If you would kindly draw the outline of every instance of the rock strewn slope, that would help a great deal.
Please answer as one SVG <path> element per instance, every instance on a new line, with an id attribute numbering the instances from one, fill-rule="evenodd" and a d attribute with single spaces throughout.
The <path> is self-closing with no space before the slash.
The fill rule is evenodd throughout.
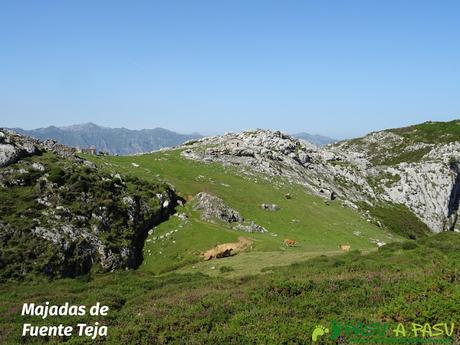
<path id="1" fill-rule="evenodd" d="M 150 183 L 116 174 L 109 175 L 100 171 L 91 163 L 73 155 L 72 150 L 50 141 L 44 143 L 0 129 L 0 279 L 23 278 L 30 274 L 44 274 L 50 276 L 77 276 L 88 272 L 92 269 L 107 271 L 122 268 L 138 267 L 142 259 L 142 246 L 148 230 L 168 216 L 176 204 L 175 192 L 167 185 Z"/>

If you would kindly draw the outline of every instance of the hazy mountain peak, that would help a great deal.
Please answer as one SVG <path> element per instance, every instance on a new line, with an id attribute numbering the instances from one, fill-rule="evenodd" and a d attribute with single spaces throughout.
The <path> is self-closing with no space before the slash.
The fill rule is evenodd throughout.
<path id="1" fill-rule="evenodd" d="M 115 128 L 103 127 L 91 122 L 82 124 L 78 124 L 62 127 L 51 126 L 32 130 L 26 130 L 19 128 L 13 129 L 18 133 L 36 138 L 41 140 L 52 139 L 68 146 L 84 148 L 89 147 L 94 145 L 98 151 L 105 151 L 114 154 L 125 155 L 146 152 L 150 152 L 161 148 L 177 146 L 189 140 L 201 138 L 202 136 L 198 134 L 180 134 L 166 129 L 160 128 L 138 130 L 134 130 L 123 128 Z"/>
<path id="2" fill-rule="evenodd" d="M 302 133 L 293 134 L 293 136 L 299 139 L 305 140 L 318 146 L 322 146 L 334 143 L 338 141 L 339 140 L 335 139 L 326 136 L 315 134 L 314 135 L 304 132 L 300 132 Z"/>
<path id="3" fill-rule="evenodd" d="M 58 127 L 59 129 L 64 130 L 70 130 L 75 131 L 75 130 L 94 129 L 100 129 L 107 128 L 98 125 L 92 122 L 86 122 L 88 123 L 70 125 L 68 126 L 64 126 Z M 49 128 L 53 126 L 48 127 Z"/>

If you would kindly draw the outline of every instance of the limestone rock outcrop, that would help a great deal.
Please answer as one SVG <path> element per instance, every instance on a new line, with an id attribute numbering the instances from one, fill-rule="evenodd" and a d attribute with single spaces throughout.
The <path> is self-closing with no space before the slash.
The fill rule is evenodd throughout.
<path id="1" fill-rule="evenodd" d="M 372 206 L 381 203 L 401 204 L 405 206 L 427 225 L 434 232 L 457 229 L 456 224 L 460 190 L 458 162 L 452 163 L 452 157 L 460 156 L 460 141 L 424 142 L 391 130 L 372 133 L 365 137 L 341 142 L 321 148 L 277 131 L 261 130 L 254 130 L 238 133 L 228 133 L 222 136 L 208 137 L 183 146 L 182 157 L 207 163 L 217 162 L 229 167 L 235 167 L 243 174 L 249 177 L 261 175 L 277 184 L 281 179 L 287 183 L 296 183 L 303 186 L 312 193 L 330 199 L 338 199 L 356 209 L 361 202 Z"/>
<path id="2" fill-rule="evenodd" d="M 224 201 L 218 197 L 205 192 L 199 192 L 192 200 L 193 208 L 201 213 L 201 219 L 210 222 L 214 222 L 215 220 L 222 221 L 231 225 L 233 229 L 251 233 L 254 232 L 265 233 L 269 231 L 253 221 L 247 221 L 241 216 L 239 212 L 226 205 Z"/>
<path id="3" fill-rule="evenodd" d="M 227 206 L 222 199 L 208 193 L 200 192 L 195 196 L 193 200 L 194 204 L 194 209 L 201 212 L 201 217 L 203 220 L 210 221 L 216 219 L 229 223 L 240 222 L 244 221 L 244 218 L 235 210 Z"/>

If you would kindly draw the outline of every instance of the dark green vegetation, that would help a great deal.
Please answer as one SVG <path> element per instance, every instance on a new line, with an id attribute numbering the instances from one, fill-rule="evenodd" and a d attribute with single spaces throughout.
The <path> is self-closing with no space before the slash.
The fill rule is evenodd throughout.
<path id="1" fill-rule="evenodd" d="M 435 122 L 431 121 L 420 124 L 402 128 L 392 129 L 390 131 L 410 140 L 414 142 L 421 142 L 431 144 L 449 143 L 451 142 L 460 141 L 460 119 L 447 122 Z"/>
<path id="2" fill-rule="evenodd" d="M 172 194 L 167 185 L 151 182 L 146 182 L 134 177 L 123 178 L 119 175 L 108 175 L 80 162 L 61 158 L 49 152 L 28 158 L 2 169 L 0 195 L 0 281 L 11 279 L 23 279 L 30 275 L 44 274 L 50 277 L 75 276 L 86 273 L 92 268 L 94 263 L 101 263 L 105 270 L 124 267 L 136 267 L 141 261 L 143 241 L 149 228 L 153 226 L 166 216 L 156 193 Z"/>
<path id="3" fill-rule="evenodd" d="M 3 284 L 0 288 L 0 343 L 8 345 L 24 343 L 19 334 L 23 323 L 29 322 L 35 325 L 90 323 L 97 321 L 109 326 L 109 338 L 92 341 L 87 338 L 72 337 L 65 344 L 299 344 L 311 344 L 311 332 L 317 324 L 328 325 L 333 320 L 356 322 L 388 322 L 393 328 L 398 323 L 419 323 L 456 322 L 454 338 L 458 342 L 460 338 L 458 302 L 460 298 L 460 237 L 454 233 L 443 233 L 415 241 L 389 244 L 366 256 L 355 251 L 340 256 L 328 257 L 322 256 L 285 267 L 271 268 L 271 274 L 225 279 L 225 272 L 214 278 L 199 274 L 172 274 L 156 277 L 149 273 L 132 271 L 90 275 L 82 279 L 66 279 L 49 282 L 22 283 L 19 290 L 14 283 Z M 44 303 L 46 300 L 58 305 L 67 302 L 89 306 L 97 302 L 111 306 L 109 316 L 104 318 L 84 317 L 51 317 L 45 320 L 35 317 L 20 317 L 22 302 Z M 62 339 L 28 338 L 27 344 L 58 343 Z M 339 343 L 348 344 L 346 337 Z M 322 338 L 322 344 L 331 343 Z"/>
<path id="4" fill-rule="evenodd" d="M 427 225 L 415 216 L 405 205 L 399 204 L 381 204 L 371 207 L 364 203 L 360 206 L 364 209 L 368 209 L 371 215 L 376 218 L 388 227 L 392 231 L 397 234 L 406 238 L 412 239 L 416 239 L 428 236 L 431 232 Z"/>
<path id="5" fill-rule="evenodd" d="M 377 164 L 389 166 L 396 165 L 403 162 L 409 163 L 418 162 L 428 153 L 431 151 L 431 147 L 426 147 L 419 149 L 409 151 L 405 152 L 404 150 L 407 145 L 405 144 L 394 147 L 394 155 L 383 159 L 375 158 L 371 161 L 375 164 Z"/>
<path id="6" fill-rule="evenodd" d="M 417 143 L 409 137 L 402 141 L 395 142 L 388 146 L 381 145 L 377 142 L 369 143 L 364 143 L 362 138 L 350 140 L 346 145 L 348 147 L 355 147 L 355 149 L 366 152 L 371 163 L 377 166 L 389 166 L 396 165 L 403 162 L 410 163 L 419 162 L 432 148 L 429 146 L 416 149 L 406 150 L 407 146 Z"/>

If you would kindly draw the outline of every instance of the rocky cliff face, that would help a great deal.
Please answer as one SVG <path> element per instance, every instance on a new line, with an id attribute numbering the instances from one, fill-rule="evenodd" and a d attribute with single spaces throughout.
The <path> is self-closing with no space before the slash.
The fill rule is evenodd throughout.
<path id="1" fill-rule="evenodd" d="M 175 192 L 168 185 L 151 183 L 115 174 L 110 175 L 99 170 L 91 163 L 73 155 L 73 150 L 52 141 L 41 142 L 0 129 L 0 280 L 13 278 L 20 279 L 32 274 L 43 274 L 53 277 L 59 276 L 72 277 L 94 270 L 109 271 L 121 268 L 136 268 L 142 260 L 142 248 L 148 230 L 166 218 L 171 213 L 176 202 Z"/>
<path id="2" fill-rule="evenodd" d="M 457 158 L 460 152 L 460 137 L 453 133 L 442 124 L 442 131 L 438 138 L 424 135 L 424 131 L 429 133 L 441 127 L 439 123 L 428 123 L 417 126 L 409 127 L 405 129 L 391 130 L 373 133 L 363 138 L 340 143 L 331 149 L 343 153 L 347 162 L 350 155 L 360 155 L 360 160 L 356 161 L 354 165 L 361 174 L 365 175 L 368 183 L 376 193 L 376 199 L 405 205 L 435 232 L 447 230 L 455 230 L 458 208 L 459 191 L 458 182 L 459 178 Z M 453 121 L 452 126 L 459 126 Z"/>
<path id="3" fill-rule="evenodd" d="M 363 138 L 347 141 L 321 148 L 278 132 L 262 130 L 248 131 L 236 134 L 230 133 L 223 136 L 206 138 L 185 144 L 182 154 L 185 158 L 207 162 L 216 162 L 241 168 L 241 172 L 248 175 L 260 173 L 270 178 L 280 177 L 287 181 L 301 184 L 315 194 L 328 198 L 339 197 L 346 206 L 358 208 L 364 205 L 366 209 L 381 205 L 404 205 L 434 232 L 456 229 L 457 214 L 460 195 L 460 181 L 458 163 L 456 159 L 460 151 L 460 136 L 455 131 L 451 136 L 448 129 L 441 129 L 444 140 L 437 140 L 436 135 L 432 135 L 433 126 L 437 128 L 437 122 L 419 127 L 404 130 L 391 130 L 373 133 Z M 424 136 L 424 131 L 430 134 Z"/>

